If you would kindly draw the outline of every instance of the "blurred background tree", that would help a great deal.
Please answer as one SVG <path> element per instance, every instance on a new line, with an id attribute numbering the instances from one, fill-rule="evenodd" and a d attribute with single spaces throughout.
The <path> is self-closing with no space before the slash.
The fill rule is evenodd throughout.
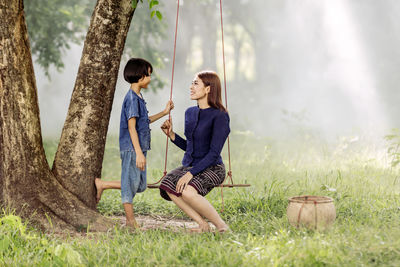
<path id="1" fill-rule="evenodd" d="M 87 0 L 32 0 L 25 2 L 25 10 L 29 36 L 31 44 L 32 54 L 35 60 L 43 69 L 47 77 L 51 80 L 49 70 L 52 65 L 60 72 L 65 68 L 63 59 L 67 50 L 70 49 L 72 43 L 79 44 L 83 43 L 95 2 Z M 161 41 L 166 38 L 166 23 L 161 19 L 157 19 L 157 15 L 152 17 L 148 7 L 148 2 L 138 3 L 136 14 L 129 31 L 124 53 L 125 61 L 131 57 L 142 57 L 148 59 L 156 69 L 164 68 L 165 57 L 165 53 L 160 46 Z M 162 88 L 165 84 L 165 80 L 158 74 L 154 73 L 152 88 L 157 89 Z"/>
<path id="2" fill-rule="evenodd" d="M 378 123 L 382 129 L 386 127 L 398 127 L 398 120 L 400 90 L 396 90 L 400 78 L 396 71 L 400 63 L 398 45 L 400 41 L 396 19 L 400 6 L 397 2 L 392 0 L 380 3 L 370 0 L 361 2 L 349 1 L 308 3 L 301 5 L 297 1 L 247 0 L 229 1 L 223 0 L 226 66 L 230 112 L 235 119 L 231 122 L 243 130 L 249 129 L 262 134 L 268 128 L 278 134 L 287 126 L 282 125 L 283 111 L 298 112 L 307 110 L 310 122 L 330 137 L 334 137 L 333 128 L 342 133 L 348 133 L 356 129 L 366 129 Z M 178 34 L 175 73 L 179 78 L 174 80 L 174 99 L 183 106 L 187 106 L 187 88 L 194 73 L 203 69 L 215 69 L 222 76 L 221 40 L 219 1 L 211 0 L 181 0 Z M 63 67 L 63 58 L 72 44 L 82 44 L 93 3 L 87 0 L 80 1 L 74 0 L 33 0 L 26 3 L 28 27 L 32 42 L 32 49 L 36 62 L 42 66 L 48 77 L 50 65 L 61 71 Z M 151 18 L 147 0 L 139 4 L 129 32 L 123 62 L 130 57 L 142 57 L 151 61 L 155 69 L 151 88 L 157 90 L 168 87 L 172 65 L 172 52 L 175 24 L 176 1 L 160 1 L 159 7 L 164 19 Z M 261 122 L 255 122 L 253 118 L 264 112 L 270 114 Z M 148 101 L 159 107 L 158 95 Z M 54 84 L 38 85 L 43 89 L 54 88 Z M 252 106 L 244 113 L 235 107 Z M 358 99 L 369 94 L 374 95 L 363 100 Z M 338 102 L 343 106 L 337 110 Z M 359 53 L 352 53 L 353 49 Z"/>
<path id="3" fill-rule="evenodd" d="M 32 55 L 36 58 L 36 62 L 42 67 L 49 78 L 49 68 L 53 65 L 58 71 L 62 70 L 64 66 L 62 58 L 65 51 L 70 48 L 70 43 L 82 43 L 87 28 L 90 17 L 89 13 L 93 11 L 94 1 L 82 0 L 33 0 L 24 2 L 25 8 L 26 20 L 28 27 L 28 32 L 31 44 Z"/>

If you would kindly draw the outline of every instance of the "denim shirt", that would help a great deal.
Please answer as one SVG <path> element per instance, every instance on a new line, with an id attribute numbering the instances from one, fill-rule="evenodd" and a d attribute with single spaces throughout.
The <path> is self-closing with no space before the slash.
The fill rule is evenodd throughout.
<path id="1" fill-rule="evenodd" d="M 149 125 L 150 121 L 148 117 L 148 111 L 146 107 L 146 103 L 143 98 L 139 97 L 133 90 L 129 89 L 124 99 L 121 111 L 120 127 L 119 142 L 120 147 L 120 151 L 134 151 L 134 149 L 128 128 L 128 120 L 133 117 L 136 117 L 136 129 L 138 136 L 140 147 L 143 152 L 150 150 L 150 143 L 151 139 L 150 134 L 150 129 Z"/>

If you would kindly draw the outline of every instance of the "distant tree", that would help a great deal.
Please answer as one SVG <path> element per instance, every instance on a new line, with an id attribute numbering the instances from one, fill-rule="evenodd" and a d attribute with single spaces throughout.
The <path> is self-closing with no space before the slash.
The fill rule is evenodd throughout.
<path id="1" fill-rule="evenodd" d="M 83 42 L 95 2 L 87 0 L 32 0 L 24 2 L 26 17 L 26 21 L 28 28 L 28 34 L 31 45 L 32 55 L 36 58 L 36 62 L 42 67 L 46 75 L 50 78 L 49 70 L 52 65 L 60 72 L 64 67 L 63 58 L 65 53 L 70 47 L 71 43 L 80 44 Z M 147 3 L 153 3 L 150 9 L 139 2 L 138 9 L 146 9 L 136 15 L 138 23 L 134 23 L 134 27 L 130 27 L 125 47 L 124 59 L 132 57 L 141 57 L 145 58 L 151 62 L 155 69 L 160 69 L 164 67 L 164 61 L 167 56 L 160 45 L 161 41 L 166 38 L 166 23 L 162 20 L 157 19 L 157 16 L 151 16 L 152 12 L 158 12 L 161 16 L 162 3 L 154 5 L 154 0 Z M 156 71 L 153 76 L 152 87 L 155 90 L 162 88 L 166 83 Z"/>
<path id="2" fill-rule="evenodd" d="M 273 14 L 280 14 L 282 9 L 284 9 L 287 3 L 284 1 L 258 0 L 252 0 L 250 1 L 240 1 L 240 3 L 231 4 L 228 8 L 225 9 L 225 14 L 229 19 L 230 23 L 226 25 L 227 29 L 227 33 L 234 37 L 235 47 L 234 51 L 235 67 L 235 77 L 240 78 L 237 74 L 239 74 L 238 68 L 242 65 L 240 54 L 241 48 L 246 42 L 251 44 L 254 50 L 255 60 L 255 81 L 259 82 L 263 82 L 267 74 L 271 78 L 279 73 L 273 73 L 268 67 L 271 61 L 270 56 L 267 52 L 273 38 L 281 29 L 272 27 L 276 23 L 271 23 L 275 20 L 279 20 L 278 15 L 270 15 Z M 239 31 L 234 28 L 238 26 L 244 31 Z"/>
<path id="3" fill-rule="evenodd" d="M 36 57 L 38 63 L 44 70 L 46 75 L 49 76 L 49 70 L 50 66 L 54 65 L 59 72 L 64 66 L 62 58 L 65 51 L 70 48 L 71 43 L 79 44 L 83 41 L 85 30 L 87 29 L 90 13 L 93 9 L 95 3 L 87 0 L 32 0 L 24 2 L 26 17 L 26 22 L 28 26 L 28 34 L 31 45 L 32 55 Z"/>
<path id="4" fill-rule="evenodd" d="M 160 45 L 167 37 L 166 33 L 167 27 L 166 21 L 157 19 L 156 16 L 151 17 L 151 12 L 160 10 L 153 10 L 149 13 L 142 10 L 135 15 L 135 20 L 129 30 L 124 53 L 124 60 L 133 57 L 141 57 L 151 62 L 155 70 L 152 76 L 152 84 L 151 88 L 155 90 L 163 88 L 166 84 L 166 81 L 159 74 L 159 70 L 165 68 L 165 62 L 170 55 L 170 49 L 166 49 Z M 144 5 L 139 5 L 138 10 L 147 8 Z M 162 10 L 163 6 L 162 1 L 158 8 Z"/>
<path id="5" fill-rule="evenodd" d="M 0 205 L 14 209 L 17 213 L 44 228 L 78 230 L 85 230 L 89 227 L 93 230 L 104 230 L 111 226 L 113 222 L 95 211 L 95 198 L 94 177 L 100 176 L 108 125 L 119 66 L 126 38 L 134 11 L 130 0 L 98 0 L 93 13 L 87 35 L 66 121 L 52 170 L 46 160 L 42 142 L 36 84 L 33 68 L 32 59 L 25 19 L 23 0 L 0 0 Z"/>

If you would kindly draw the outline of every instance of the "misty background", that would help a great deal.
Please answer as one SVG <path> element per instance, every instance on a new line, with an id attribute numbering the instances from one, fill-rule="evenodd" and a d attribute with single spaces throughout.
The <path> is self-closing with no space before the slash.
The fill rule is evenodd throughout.
<path id="1" fill-rule="evenodd" d="M 288 137 L 307 132 L 328 140 L 334 140 L 343 136 L 361 135 L 382 138 L 391 128 L 400 127 L 400 108 L 398 104 L 400 99 L 398 70 L 400 66 L 400 25 L 397 18 L 400 13 L 400 2 L 393 0 L 376 1 L 372 0 L 243 0 L 230 1 L 225 0 L 223 6 L 226 70 L 229 109 L 232 130 L 250 133 L 257 136 Z M 189 86 L 196 72 L 206 69 L 216 70 L 223 84 L 223 79 L 219 1 L 204 0 L 200 1 L 186 0 L 181 2 L 178 32 L 173 97 L 175 108 L 172 113 L 175 128 L 178 133 L 183 131 L 184 112 L 188 107 L 197 104 L 189 98 Z M 83 40 L 80 44 L 70 43 L 70 49 L 64 50 L 62 56 L 65 67 L 59 73 L 54 66 L 49 69 L 50 81 L 41 65 L 35 64 L 43 136 L 59 138 L 66 116 L 83 48 Z M 163 2 L 159 9 L 163 15 L 162 22 L 155 18 L 144 21 L 150 31 L 149 40 L 156 46 L 150 52 L 157 56 L 159 62 L 152 62 L 157 77 L 143 93 L 150 115 L 163 110 L 169 98 L 176 10 L 176 1 Z M 129 86 L 123 79 L 123 67 L 130 57 L 147 57 L 134 49 L 127 48 L 121 63 L 108 134 L 118 135 L 121 104 Z M 132 20 L 131 28 L 139 27 L 143 22 L 138 14 L 149 17 L 150 13 L 146 3 L 139 5 Z M 163 119 L 151 125 L 153 132 L 158 131 Z M 152 37 L 152 33 L 159 29 L 163 33 L 157 37 Z"/>

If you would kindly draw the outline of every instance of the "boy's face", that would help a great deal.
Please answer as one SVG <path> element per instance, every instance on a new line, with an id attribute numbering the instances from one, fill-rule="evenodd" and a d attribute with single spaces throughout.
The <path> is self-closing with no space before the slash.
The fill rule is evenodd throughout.
<path id="1" fill-rule="evenodd" d="M 151 70 L 149 67 L 148 71 L 149 75 L 147 76 L 142 77 L 139 81 L 141 89 L 142 88 L 146 88 L 147 90 L 148 85 L 151 81 Z"/>

